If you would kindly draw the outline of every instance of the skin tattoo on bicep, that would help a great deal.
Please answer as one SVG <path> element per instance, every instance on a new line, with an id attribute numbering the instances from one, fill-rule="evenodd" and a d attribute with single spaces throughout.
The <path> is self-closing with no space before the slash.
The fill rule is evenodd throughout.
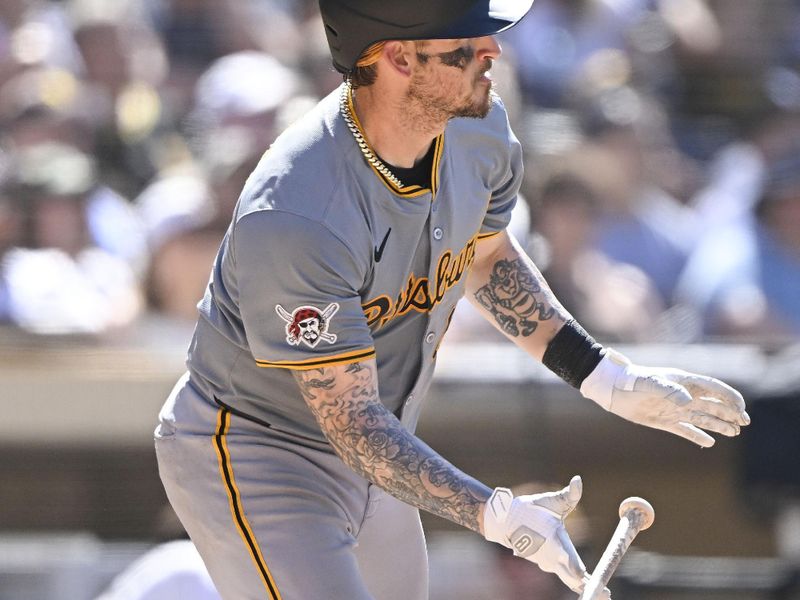
<path id="1" fill-rule="evenodd" d="M 491 491 L 453 466 L 404 428 L 397 418 L 378 400 L 377 372 L 374 366 L 352 363 L 346 369 L 326 368 L 293 372 L 303 395 L 335 451 L 345 463 L 359 474 L 403 501 L 479 532 L 478 518 L 480 507 L 488 498 Z"/>
<path id="2" fill-rule="evenodd" d="M 501 259 L 493 266 L 488 283 L 479 289 L 474 295 L 480 305 L 490 312 L 503 332 L 512 337 L 529 336 L 537 329 L 539 322 L 551 319 L 556 313 L 555 309 L 541 301 L 536 295 L 544 295 L 542 284 L 526 263 L 520 258 L 512 260 Z"/>

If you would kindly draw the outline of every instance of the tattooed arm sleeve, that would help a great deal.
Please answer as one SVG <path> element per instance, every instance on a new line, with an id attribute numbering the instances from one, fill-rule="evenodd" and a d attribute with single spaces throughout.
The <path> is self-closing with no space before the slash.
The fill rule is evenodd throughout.
<path id="1" fill-rule="evenodd" d="M 466 285 L 466 295 L 472 304 L 505 335 L 536 358 L 541 360 L 547 345 L 571 316 L 557 300 L 540 272 L 511 235 L 505 231 L 480 242 L 477 246 L 474 263 L 471 268 Z"/>
<path id="2" fill-rule="evenodd" d="M 379 400 L 376 362 L 371 359 L 363 362 L 293 372 L 302 393 L 327 438 L 338 455 L 353 470 L 400 500 L 481 533 L 483 505 L 492 493 L 488 487 L 458 470 L 418 438 L 406 430 L 399 421 Z"/>

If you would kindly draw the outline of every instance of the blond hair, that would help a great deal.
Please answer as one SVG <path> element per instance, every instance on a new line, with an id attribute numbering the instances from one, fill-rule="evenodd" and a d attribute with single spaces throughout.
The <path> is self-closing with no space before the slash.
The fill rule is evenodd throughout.
<path id="1" fill-rule="evenodd" d="M 356 62 L 356 66 L 352 73 L 348 75 L 353 88 L 366 87 L 373 84 L 377 77 L 377 63 L 381 56 L 386 42 L 380 41 L 372 44 L 364 51 Z"/>

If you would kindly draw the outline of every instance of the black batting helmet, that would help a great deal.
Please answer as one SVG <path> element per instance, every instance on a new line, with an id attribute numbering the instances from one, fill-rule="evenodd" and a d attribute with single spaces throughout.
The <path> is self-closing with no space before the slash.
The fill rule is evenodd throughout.
<path id="1" fill-rule="evenodd" d="M 352 72 L 360 55 L 373 43 L 388 40 L 405 40 L 470 38 L 496 34 L 516 24 L 531 8 L 533 0 L 319 0 L 320 9 L 335 69 L 344 74 Z"/>

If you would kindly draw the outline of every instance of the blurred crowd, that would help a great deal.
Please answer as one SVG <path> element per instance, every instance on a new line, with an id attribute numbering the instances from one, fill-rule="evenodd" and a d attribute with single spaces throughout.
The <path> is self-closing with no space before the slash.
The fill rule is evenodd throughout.
<path id="1" fill-rule="evenodd" d="M 723 339 L 778 345 L 800 339 L 800 1 L 733 2 L 722 0 L 537 0 L 527 19 L 501 37 L 505 55 L 492 71 L 526 155 L 526 179 L 514 226 L 564 305 L 599 339 L 628 342 L 688 342 Z M 337 86 L 315 0 L 0 0 L 0 324 L 38 334 L 107 336 L 155 318 L 191 325 L 237 196 L 250 172 L 278 134 Z M 455 339 L 467 339 L 467 330 L 454 332 Z"/>

